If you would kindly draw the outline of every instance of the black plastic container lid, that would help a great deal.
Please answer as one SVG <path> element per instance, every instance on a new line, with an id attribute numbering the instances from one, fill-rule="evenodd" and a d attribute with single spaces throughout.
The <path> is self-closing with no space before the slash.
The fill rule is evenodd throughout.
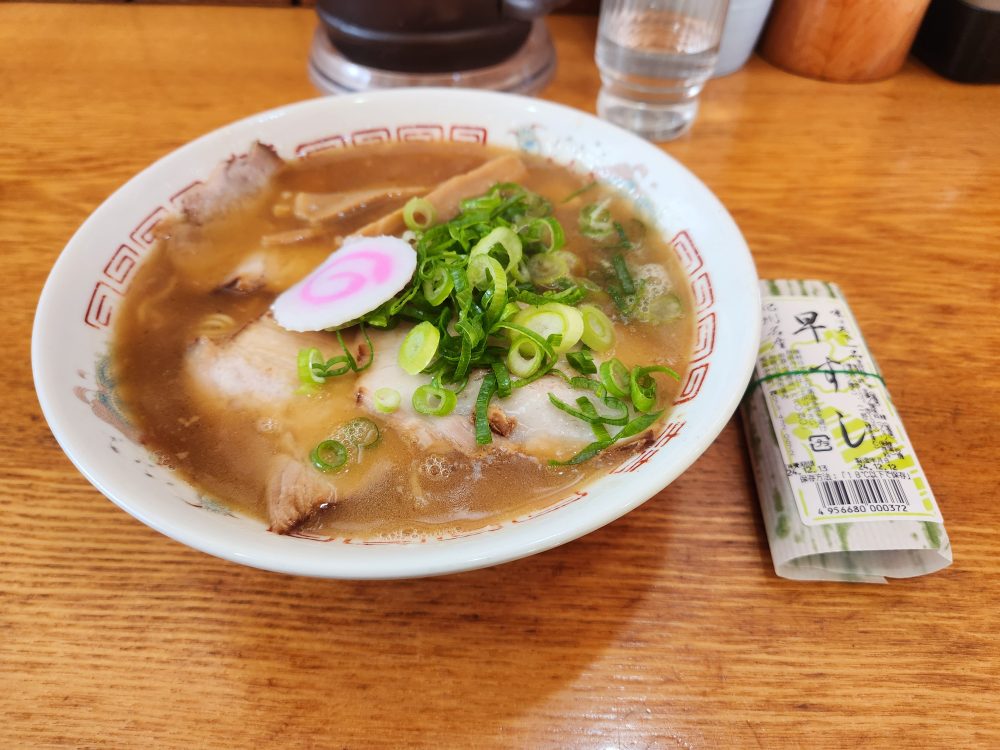
<path id="1" fill-rule="evenodd" d="M 973 83 L 1000 83 L 1000 0 L 932 0 L 914 43 L 913 54 L 940 75 L 958 82 Z"/>

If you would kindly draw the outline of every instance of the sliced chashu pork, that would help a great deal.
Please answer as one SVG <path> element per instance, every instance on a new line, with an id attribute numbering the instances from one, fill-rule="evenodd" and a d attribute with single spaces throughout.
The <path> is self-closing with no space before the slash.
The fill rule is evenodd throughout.
<path id="1" fill-rule="evenodd" d="M 340 346 L 330 333 L 294 333 L 281 328 L 266 314 L 226 340 L 198 339 L 188 351 L 185 364 L 195 392 L 208 403 L 249 411 L 281 425 L 289 409 L 304 397 L 298 395 L 297 356 L 301 348 L 317 347 L 327 355 Z M 420 414 L 412 408 L 413 390 L 429 381 L 427 375 L 409 375 L 398 366 L 398 351 L 410 327 L 403 326 L 391 331 L 369 331 L 375 352 L 371 366 L 358 378 L 356 399 L 318 400 L 310 405 L 315 417 L 332 426 L 356 417 L 358 404 L 377 420 L 427 451 L 451 451 L 469 456 L 485 450 L 475 442 L 473 413 L 483 374 L 472 375 L 453 412 L 443 418 Z M 596 439 L 588 424 L 557 409 L 547 398 L 550 392 L 571 405 L 581 393 L 556 376 L 546 376 L 501 399 L 493 399 L 488 415 L 494 438 L 492 448 L 541 459 L 566 459 Z M 307 458 L 312 446 L 298 445 L 292 440 L 285 442 L 266 468 L 268 479 L 265 498 L 271 529 L 281 534 L 295 529 L 324 507 L 341 502 L 382 482 L 394 468 L 389 456 L 374 456 L 364 464 L 363 471 L 325 476 L 314 469 Z M 382 414 L 374 407 L 374 392 L 381 387 L 395 388 L 401 395 L 400 409 L 390 415 Z M 361 362 L 370 355 L 354 336 L 354 345 Z M 623 447 L 631 449 L 648 442 L 649 435 L 640 436 Z"/>
<path id="2" fill-rule="evenodd" d="M 412 392 L 429 381 L 428 375 L 410 375 L 398 366 L 398 353 L 409 327 L 402 326 L 394 330 L 372 334 L 376 358 L 358 380 L 358 402 L 370 412 L 402 432 L 422 450 L 450 449 L 466 454 L 472 454 L 482 449 L 475 442 L 473 415 L 483 373 L 474 374 L 465 389 L 458 396 L 457 405 L 451 414 L 441 417 L 421 414 L 412 407 Z M 550 374 L 515 390 L 506 398 L 493 397 L 488 414 L 495 448 L 541 459 L 567 459 L 596 439 L 589 424 L 560 410 L 550 402 L 549 393 L 575 407 L 577 398 L 586 392 L 571 388 L 562 378 Z M 374 406 L 374 392 L 383 387 L 393 388 L 401 394 L 400 409 L 389 415 L 380 414 Z"/>
<path id="3" fill-rule="evenodd" d="M 274 176 L 285 164 L 270 146 L 255 142 L 246 154 L 233 157 L 216 167 L 205 181 L 196 184 L 181 193 L 177 200 L 178 214 L 158 223 L 154 231 L 157 238 L 166 243 L 165 248 L 169 258 L 185 281 L 195 288 L 208 290 L 216 286 L 212 281 L 225 275 L 225 260 L 216 260 L 216 252 L 206 252 L 206 247 L 214 247 L 220 238 L 212 219 L 261 200 Z"/>
<path id="4" fill-rule="evenodd" d="M 468 452 L 476 447 L 470 419 L 478 386 L 472 382 L 458 397 L 457 407 L 448 415 L 441 417 L 420 414 L 412 407 L 412 395 L 417 388 L 430 382 L 427 375 L 410 375 L 398 365 L 399 350 L 411 326 L 401 326 L 392 331 L 369 331 L 374 348 L 374 356 L 371 366 L 363 372 L 357 383 L 357 402 L 367 410 L 392 425 L 421 449 L 451 449 Z M 382 387 L 396 390 L 401 396 L 400 408 L 390 415 L 380 414 L 374 404 L 374 392 Z"/>
<path id="5" fill-rule="evenodd" d="M 514 155 L 505 155 L 489 161 L 470 171 L 444 181 L 424 196 L 434 207 L 439 221 L 447 221 L 459 213 L 461 200 L 482 194 L 499 182 L 508 182 L 522 180 L 528 172 L 523 161 Z M 265 289 L 277 293 L 283 291 L 299 280 L 302 274 L 290 272 L 287 261 L 287 251 L 267 247 L 251 254 L 227 275 L 217 287 L 222 290 L 246 293 Z M 355 234 L 364 236 L 399 235 L 406 229 L 401 208 L 359 229 Z M 309 227 L 281 233 L 292 241 L 303 233 L 312 234 L 316 229 Z"/>
<path id="6" fill-rule="evenodd" d="M 255 141 L 247 154 L 233 157 L 215 169 L 204 183 L 195 186 L 183 193 L 180 199 L 180 208 L 188 222 L 198 225 L 208 219 L 218 215 L 240 201 L 256 196 L 267 184 L 284 163 L 272 147 Z"/>
<path id="7" fill-rule="evenodd" d="M 186 366 L 196 388 L 205 390 L 208 396 L 225 399 L 229 407 L 240 408 L 263 406 L 274 411 L 279 410 L 293 398 L 300 383 L 297 374 L 297 356 L 300 349 L 315 347 L 325 351 L 338 346 L 336 338 L 331 334 L 323 332 L 305 333 L 292 333 L 280 327 L 270 315 L 266 314 L 247 325 L 230 338 L 221 340 L 204 337 L 197 339 L 186 354 Z"/>
<path id="8" fill-rule="evenodd" d="M 239 409 L 256 415 L 260 421 L 280 426 L 286 423 L 290 411 L 306 397 L 298 395 L 297 356 L 300 349 L 315 346 L 327 354 L 339 347 L 336 337 L 327 333 L 293 333 L 280 328 L 268 314 L 245 327 L 227 340 L 198 339 L 186 353 L 185 368 L 194 393 L 209 408 Z M 263 469 L 266 478 L 265 501 L 271 530 L 281 534 L 294 530 L 321 509 L 345 499 L 382 479 L 389 469 L 388 461 L 376 455 L 367 460 L 362 471 L 323 475 L 308 462 L 311 445 L 300 445 L 289 431 L 276 436 L 278 449 Z M 333 426 L 357 416 L 354 403 L 338 403 L 333 400 L 317 400 L 309 405 L 317 421 Z"/>

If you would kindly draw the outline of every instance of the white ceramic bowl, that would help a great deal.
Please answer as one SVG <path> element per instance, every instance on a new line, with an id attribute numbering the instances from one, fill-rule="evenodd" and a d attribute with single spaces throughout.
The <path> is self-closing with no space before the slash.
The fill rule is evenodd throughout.
<path id="1" fill-rule="evenodd" d="M 431 575 L 489 566 L 549 549 L 603 526 L 644 502 L 689 467 L 717 436 L 737 406 L 750 375 L 759 335 L 759 299 L 755 269 L 744 239 L 724 207 L 695 176 L 651 144 L 582 112 L 542 101 L 510 95 L 455 89 L 412 89 L 308 101 L 256 115 L 208 134 L 161 159 L 125 184 L 89 217 L 59 256 L 42 293 L 34 325 L 32 348 L 34 378 L 42 409 L 57 440 L 80 471 L 107 497 L 144 523 L 189 546 L 229 560 L 274 571 L 334 578 L 395 578 Z M 373 141 L 419 139 L 487 143 L 541 154 L 618 186 L 635 200 L 673 241 L 696 303 L 697 334 L 694 354 L 669 420 L 654 446 L 598 481 L 544 509 L 470 533 L 406 543 L 275 535 L 258 521 L 232 514 L 154 461 L 123 417 L 107 359 L 117 306 L 150 248 L 153 227 L 171 213 L 179 195 L 231 155 L 244 152 L 255 138 L 275 146 L 284 159 Z"/>

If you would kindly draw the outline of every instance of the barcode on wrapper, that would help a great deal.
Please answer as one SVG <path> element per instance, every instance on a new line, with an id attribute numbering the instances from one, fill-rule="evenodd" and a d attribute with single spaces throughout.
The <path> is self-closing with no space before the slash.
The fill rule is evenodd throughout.
<path id="1" fill-rule="evenodd" d="M 762 339 L 750 392 L 760 388 L 799 514 L 804 526 L 843 522 L 905 519 L 942 522 L 939 509 L 877 367 L 845 302 L 832 288 L 827 296 L 770 290 L 762 305 Z"/>
<path id="2" fill-rule="evenodd" d="M 909 504 L 901 481 L 893 479 L 862 479 L 849 480 L 832 480 L 820 482 L 816 486 L 823 506 L 827 508 L 852 505 L 863 506 L 869 504 L 895 504 L 905 507 Z"/>

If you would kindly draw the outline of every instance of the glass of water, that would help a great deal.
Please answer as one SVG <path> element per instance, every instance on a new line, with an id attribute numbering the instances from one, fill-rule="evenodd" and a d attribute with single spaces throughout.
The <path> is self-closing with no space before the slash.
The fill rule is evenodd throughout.
<path id="1" fill-rule="evenodd" d="M 597 104 L 598 113 L 601 117 L 652 140 L 668 140 L 678 137 L 691 127 L 697 112 L 699 95 L 716 64 L 720 38 L 729 0 L 602 0 L 596 54 L 602 85 Z"/>

